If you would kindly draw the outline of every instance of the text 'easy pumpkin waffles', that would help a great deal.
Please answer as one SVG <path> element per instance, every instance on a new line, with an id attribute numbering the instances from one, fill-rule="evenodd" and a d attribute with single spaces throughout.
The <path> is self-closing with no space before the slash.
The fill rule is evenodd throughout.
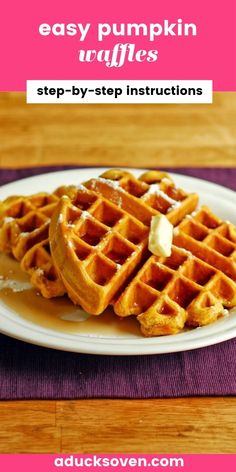
<path id="1" fill-rule="evenodd" d="M 42 193 L 26 197 L 9 197 L 0 205 L 0 250 L 13 255 L 21 264 L 22 269 L 30 274 L 32 283 L 45 299 L 67 294 L 71 300 L 92 315 L 100 315 L 110 304 L 119 317 L 136 316 L 145 337 L 177 333 L 185 327 L 194 327 L 206 325 L 218 319 L 229 308 L 236 306 L 236 229 L 230 222 L 224 222 L 213 214 L 207 206 L 197 209 L 198 195 L 177 188 L 168 174 L 157 171 L 146 172 L 138 178 L 128 172 L 117 169 L 113 169 L 77 186 L 61 187 L 51 194 Z M 155 255 L 150 252 L 149 241 L 151 222 L 163 214 L 173 226 L 173 242 L 170 255 Z"/>

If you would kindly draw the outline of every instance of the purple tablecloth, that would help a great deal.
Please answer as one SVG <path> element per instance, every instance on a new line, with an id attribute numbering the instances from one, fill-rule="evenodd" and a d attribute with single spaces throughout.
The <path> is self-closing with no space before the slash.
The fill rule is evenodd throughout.
<path id="1" fill-rule="evenodd" d="M 69 353 L 38 347 L 0 335 L 0 399 L 46 399 L 99 398 L 103 397 L 112 398 L 152 398 L 209 395 L 236 395 L 236 339 L 231 340 L 214 346 L 186 352 L 173 354 L 130 357 L 100 356 Z M 236 190 L 236 169 L 195 169 L 186 169 L 181 168 L 169 170 L 210 180 Z M 0 170 L 0 185 L 24 177 L 54 170 L 59 170 L 63 167 L 50 168 L 41 168 L 14 170 Z"/>

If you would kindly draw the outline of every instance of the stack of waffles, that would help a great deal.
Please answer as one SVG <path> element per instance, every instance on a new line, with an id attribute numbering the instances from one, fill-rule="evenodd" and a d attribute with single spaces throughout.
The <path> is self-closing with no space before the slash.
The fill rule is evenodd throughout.
<path id="1" fill-rule="evenodd" d="M 0 252 L 12 255 L 17 260 L 20 262 L 22 270 L 29 274 L 32 285 L 39 291 L 43 297 L 50 298 L 65 295 L 65 289 L 56 271 L 52 260 L 49 241 L 49 227 L 52 215 L 61 196 L 67 194 L 72 197 L 77 188 L 71 186 L 69 187 L 60 187 L 54 193 L 50 194 L 43 192 L 28 196 L 12 196 L 0 203 Z"/>
<path id="2" fill-rule="evenodd" d="M 230 222 L 224 222 L 205 207 L 197 208 L 198 194 L 190 194 L 177 187 L 168 174 L 157 171 L 150 171 L 137 178 L 129 172 L 113 169 L 78 186 L 62 187 L 51 194 L 42 193 L 28 197 L 11 197 L 2 202 L 0 209 L 0 250 L 12 254 L 21 264 L 22 269 L 30 274 L 31 282 L 44 297 L 50 298 L 67 294 L 74 303 L 81 306 L 88 314 L 99 315 L 111 304 L 118 317 L 134 315 L 140 323 L 141 331 L 145 336 L 153 336 L 178 333 L 185 327 L 196 327 L 211 323 L 226 313 L 228 309 L 236 306 L 236 229 Z M 163 213 L 175 228 L 171 256 L 159 258 L 148 251 L 148 239 L 152 217 Z"/>

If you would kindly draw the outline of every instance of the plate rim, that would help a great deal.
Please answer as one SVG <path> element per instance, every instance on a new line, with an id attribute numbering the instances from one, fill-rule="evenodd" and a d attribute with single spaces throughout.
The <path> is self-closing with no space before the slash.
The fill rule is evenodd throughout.
<path id="1" fill-rule="evenodd" d="M 36 180 L 43 177 L 50 177 L 56 174 L 60 174 L 83 171 L 89 172 L 92 171 L 104 171 L 112 169 L 119 169 L 132 172 L 138 173 L 142 173 L 151 170 L 156 170 L 154 169 L 142 168 L 120 167 L 114 166 L 109 167 L 105 166 L 93 167 L 88 167 L 80 167 L 69 169 L 52 171 L 30 176 L 28 177 L 23 177 L 7 183 L 0 186 L 0 194 L 2 190 L 9 189 L 18 183 L 23 184 L 26 182 Z M 232 196 L 236 197 L 236 191 L 225 187 L 224 186 L 205 179 L 187 175 L 182 173 L 170 172 L 168 170 L 163 169 L 163 172 L 167 172 L 171 176 L 175 178 L 182 178 L 194 181 L 200 181 L 204 185 L 210 186 L 212 188 L 218 189 Z"/>
<path id="2" fill-rule="evenodd" d="M 77 344 L 67 345 L 67 342 L 63 342 L 57 330 L 53 336 L 50 329 L 42 328 L 49 333 L 39 333 L 39 339 L 37 339 L 37 325 L 41 330 L 42 326 L 35 324 L 33 331 L 28 321 L 23 319 L 26 325 L 23 328 L 23 332 L 17 332 L 17 322 L 5 317 L 0 312 L 0 333 L 4 334 L 8 336 L 31 344 L 53 349 L 78 353 L 120 356 L 162 354 L 180 352 L 211 346 L 236 337 L 236 324 L 232 327 L 230 322 L 223 331 L 218 330 L 214 333 L 206 335 L 196 339 L 184 339 L 182 345 L 181 340 L 177 340 L 176 335 L 172 335 L 163 337 L 143 338 L 124 338 L 114 345 L 114 340 L 120 338 L 108 338 L 110 337 L 99 338 L 95 336 L 88 336 L 84 335 L 77 338 Z M 112 167 L 88 167 L 68 169 L 49 172 L 28 177 L 21 178 L 0 186 L 0 199 L 2 191 L 7 193 L 16 186 L 26 183 L 30 183 L 39 179 L 54 177 L 59 174 L 78 172 L 87 173 L 101 172 Z M 221 199 L 227 200 L 233 197 L 236 204 L 236 192 L 232 190 L 204 179 L 186 175 L 181 173 L 168 172 L 175 179 L 186 179 L 189 181 L 200 182 L 209 192 L 209 188 L 215 191 L 220 191 L 221 195 Z M 121 167 L 121 169 L 127 170 L 137 174 L 144 172 L 149 169 L 141 168 L 131 168 Z M 167 342 L 156 343 L 156 339 L 163 339 Z M 236 318 L 236 313 L 229 316 L 232 319 Z M 195 332 L 205 328 L 198 328 L 190 332 Z M 174 341 L 171 351 L 169 345 Z M 4 304 L 1 305 L 4 313 Z M 8 320 L 5 328 L 4 323 Z M 214 326 L 214 323 L 207 328 Z M 34 334 L 32 339 L 32 330 Z"/>

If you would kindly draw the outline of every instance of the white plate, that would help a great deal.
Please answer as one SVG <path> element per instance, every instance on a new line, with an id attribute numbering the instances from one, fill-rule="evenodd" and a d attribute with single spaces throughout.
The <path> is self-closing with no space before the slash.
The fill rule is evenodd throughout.
<path id="1" fill-rule="evenodd" d="M 137 328 L 133 333 L 129 326 L 124 324 L 117 327 L 115 315 L 112 319 L 111 327 L 109 328 L 106 317 L 101 323 L 98 316 L 93 327 L 87 322 L 88 328 L 81 330 L 81 325 L 86 326 L 86 322 L 63 321 L 60 330 L 24 316 L 17 308 L 14 308 L 1 299 L 0 304 L 0 332 L 10 336 L 31 343 L 61 350 L 85 353 L 109 355 L 138 355 L 167 353 L 190 350 L 215 344 L 236 337 L 236 310 L 229 315 L 208 326 L 181 333 L 176 335 L 151 338 L 144 338 L 139 334 Z M 217 214 L 225 220 L 230 220 L 236 224 L 236 193 L 217 185 L 198 179 L 182 175 L 172 174 L 177 185 L 191 192 L 197 192 L 200 196 L 200 203 L 209 205 Z M 0 200 L 12 194 L 29 194 L 44 190 L 51 191 L 57 186 L 64 184 L 77 184 L 101 173 L 101 169 L 91 168 L 50 173 L 17 181 L 4 186 L 0 190 Z M 72 312 L 77 314 L 83 311 L 72 307 Z M 132 170 L 137 176 L 144 170 Z M 52 300 L 47 307 L 52 307 L 51 303 L 56 303 Z M 50 313 L 44 315 L 50 317 Z"/>

